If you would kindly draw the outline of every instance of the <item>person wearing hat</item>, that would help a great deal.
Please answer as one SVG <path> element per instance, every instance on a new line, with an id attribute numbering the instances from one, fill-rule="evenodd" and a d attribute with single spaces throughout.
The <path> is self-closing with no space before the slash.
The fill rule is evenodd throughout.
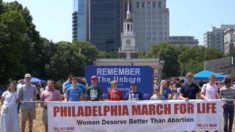
<path id="1" fill-rule="evenodd" d="M 125 100 L 143 100 L 143 99 L 142 92 L 141 94 L 138 90 L 137 92 L 137 84 L 134 82 L 132 82 L 131 85 L 131 91 L 127 92 L 125 96 Z"/>
<path id="2" fill-rule="evenodd" d="M 159 87 L 154 87 L 154 95 L 149 99 L 152 100 L 165 100 L 165 97 L 164 96 L 160 94 L 160 87 L 158 86 Z"/>
<path id="3" fill-rule="evenodd" d="M 85 100 L 94 101 L 102 101 L 103 99 L 102 90 L 99 86 L 98 88 L 98 80 L 97 76 L 93 75 L 91 78 L 91 83 L 93 84 L 89 87 L 87 89 L 85 93 Z"/>
<path id="4" fill-rule="evenodd" d="M 33 85 L 30 83 L 31 77 L 32 79 L 31 74 L 27 74 L 29 73 L 25 74 L 25 83 L 22 88 L 21 88 L 17 91 L 19 95 L 20 99 L 22 103 L 21 107 L 22 121 L 21 128 L 22 132 L 26 131 L 25 130 L 25 127 L 26 121 L 29 121 L 29 132 L 32 132 L 33 124 L 33 120 L 36 119 L 36 105 L 35 103 L 25 102 L 23 101 L 35 101 L 37 98 L 38 90 L 35 85 Z"/>
<path id="5" fill-rule="evenodd" d="M 234 104 L 233 99 L 235 99 L 235 90 L 231 88 L 232 84 L 232 80 L 229 78 L 225 78 L 224 83 L 225 84 L 220 91 L 220 97 L 223 101 L 223 106 L 222 104 L 223 109 L 224 121 L 224 132 L 232 132 L 233 121 L 234 117 Z M 228 125 L 228 119 L 229 121 L 229 128 Z M 232 99 L 233 100 L 228 100 L 228 99 Z M 226 100 L 227 98 L 227 102 Z"/>

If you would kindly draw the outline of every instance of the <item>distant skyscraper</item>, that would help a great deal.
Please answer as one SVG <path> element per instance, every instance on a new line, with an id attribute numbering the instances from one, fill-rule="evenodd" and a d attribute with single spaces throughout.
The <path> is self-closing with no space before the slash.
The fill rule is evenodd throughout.
<path id="1" fill-rule="evenodd" d="M 234 53 L 235 51 L 235 27 L 233 28 L 229 28 L 224 31 L 224 54 Z"/>
<path id="2" fill-rule="evenodd" d="M 122 0 L 88 0 L 89 2 L 89 30 L 88 28 L 89 35 L 88 40 L 93 44 L 100 50 L 105 51 L 111 51 L 115 50 L 116 51 L 120 48 L 121 40 L 121 35 L 120 37 L 121 29 L 121 19 L 122 21 L 121 14 L 121 6 Z"/>
<path id="3" fill-rule="evenodd" d="M 219 28 L 214 27 L 209 31 L 207 31 L 204 35 L 204 46 L 210 48 L 214 47 L 215 48 L 219 49 L 220 50 L 224 53 L 224 31 L 229 28 L 235 27 L 235 25 L 220 25 Z"/>
<path id="4" fill-rule="evenodd" d="M 157 44 L 161 42 L 166 41 L 167 42 L 169 38 L 169 10 L 166 6 L 166 0 L 131 0 L 131 13 L 132 11 L 131 17 L 135 23 L 134 26 L 134 32 L 136 32 L 136 46 L 138 47 L 139 51 L 149 51 L 151 48 L 152 44 Z"/>
<path id="5" fill-rule="evenodd" d="M 73 40 L 86 41 L 87 39 L 87 19 L 88 15 L 87 6 L 87 0 L 74 0 L 74 4 L 73 15 L 72 13 L 73 17 L 72 23 L 73 27 L 72 25 L 73 38 L 72 38 Z"/>

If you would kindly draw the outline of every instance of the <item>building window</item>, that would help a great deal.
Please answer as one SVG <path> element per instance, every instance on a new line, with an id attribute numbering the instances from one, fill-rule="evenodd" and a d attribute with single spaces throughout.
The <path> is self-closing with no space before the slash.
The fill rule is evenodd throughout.
<path id="1" fill-rule="evenodd" d="M 161 2 L 158 2 L 158 8 L 161 8 Z"/>
<path id="2" fill-rule="evenodd" d="M 147 35 L 151 35 L 151 32 L 147 32 Z"/>
<path id="3" fill-rule="evenodd" d="M 153 37 L 152 40 L 155 41 L 156 39 L 156 37 Z"/>
<path id="4" fill-rule="evenodd" d="M 153 2 L 153 8 L 157 7 L 156 6 L 156 2 Z"/>
<path id="5" fill-rule="evenodd" d="M 147 16 L 147 20 L 151 20 L 151 16 Z"/>
<path id="6" fill-rule="evenodd" d="M 126 55 L 126 59 L 130 59 L 130 52 L 127 52 Z"/>
<path id="7" fill-rule="evenodd" d="M 150 8 L 150 2 L 147 2 L 147 8 Z"/>
<path id="8" fill-rule="evenodd" d="M 145 4 L 146 3 L 142 2 L 142 8 L 144 8 Z"/>
<path id="9" fill-rule="evenodd" d="M 136 2 L 136 8 L 139 8 L 139 2 Z"/>

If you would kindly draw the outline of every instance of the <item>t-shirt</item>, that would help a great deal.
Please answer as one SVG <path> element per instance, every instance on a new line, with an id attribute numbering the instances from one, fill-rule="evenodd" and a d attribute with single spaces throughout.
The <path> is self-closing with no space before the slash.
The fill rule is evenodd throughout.
<path id="1" fill-rule="evenodd" d="M 41 100 L 44 101 L 62 101 L 61 93 L 59 91 L 54 89 L 55 90 L 46 90 L 42 92 L 41 96 Z M 48 105 L 46 104 L 48 103 L 44 102 L 44 106 Z"/>
<path id="2" fill-rule="evenodd" d="M 201 93 L 205 94 L 205 97 L 208 99 L 216 99 L 216 96 L 218 92 L 218 86 L 214 84 L 212 85 L 211 85 L 207 83 L 208 84 L 205 84 L 202 86 Z"/>
<path id="3" fill-rule="evenodd" d="M 221 88 L 220 93 L 220 99 L 235 99 L 235 90 L 231 88 L 226 88 L 225 86 Z M 223 104 L 234 102 L 232 101 L 223 101 Z"/>
<path id="4" fill-rule="evenodd" d="M 184 99 L 185 98 L 192 99 L 196 99 L 196 94 L 200 92 L 200 91 L 199 87 L 195 84 L 193 83 L 190 85 L 188 83 L 184 84 L 181 88 L 181 89 L 180 93 L 183 94 Z"/>
<path id="5" fill-rule="evenodd" d="M 175 90 L 172 90 L 173 94 L 173 100 L 178 100 L 179 98 L 179 96 L 181 88 L 180 87 Z"/>
<path id="6" fill-rule="evenodd" d="M 41 96 L 41 100 L 44 101 L 62 101 L 61 93 L 57 90 L 53 89 L 55 90 L 46 90 L 42 92 Z"/>
<path id="7" fill-rule="evenodd" d="M 21 88 L 16 92 L 18 93 L 21 98 L 22 96 L 22 102 L 27 101 L 34 101 L 35 98 L 33 97 L 37 96 L 38 92 L 38 90 L 35 85 L 33 85 L 31 84 L 30 86 L 26 86 L 25 83 L 22 88 Z M 25 103 L 21 105 L 21 109 L 36 109 L 36 105 L 35 103 L 25 102 Z"/>
<path id="8" fill-rule="evenodd" d="M 165 97 L 166 101 L 168 99 L 168 95 L 172 93 L 173 92 L 169 89 L 171 88 L 165 87 L 167 88 L 163 88 L 163 93 L 161 94 Z"/>
<path id="9" fill-rule="evenodd" d="M 44 90 L 43 86 L 41 89 L 40 87 L 40 92 L 41 94 Z"/>
<path id="10" fill-rule="evenodd" d="M 121 90 L 115 91 L 111 89 L 111 90 L 108 91 L 108 99 L 114 101 L 123 100 L 123 94 Z"/>
<path id="11" fill-rule="evenodd" d="M 20 83 L 17 85 L 17 91 L 21 88 L 22 88 L 23 85 Z"/>
<path id="12" fill-rule="evenodd" d="M 68 98 L 68 101 L 80 101 L 80 95 L 81 97 L 83 93 L 82 89 L 81 89 L 77 87 L 78 88 L 71 88 L 67 89 L 66 94 Z"/>
<path id="13" fill-rule="evenodd" d="M 150 99 L 151 100 L 165 100 L 165 97 L 162 95 L 158 95 L 154 94 Z"/>
<path id="14" fill-rule="evenodd" d="M 67 86 L 71 84 L 71 81 L 70 83 L 67 79 L 67 81 L 63 83 L 62 87 L 63 89 L 67 87 Z"/>
<path id="15" fill-rule="evenodd" d="M 5 91 L 2 95 L 3 98 L 4 96 L 4 102 L 2 103 L 7 104 L 16 104 L 16 100 L 19 98 L 19 94 L 18 96 L 17 92 L 15 92 Z"/>
<path id="16" fill-rule="evenodd" d="M 104 93 L 102 93 L 102 89 L 99 87 L 95 87 L 91 86 L 87 88 L 89 89 L 86 90 L 86 95 L 87 93 L 89 98 L 87 99 L 90 101 L 99 101 L 100 100 L 100 96 Z"/>
<path id="17" fill-rule="evenodd" d="M 77 87 L 81 88 L 84 92 L 86 90 L 86 86 L 80 83 L 77 83 Z M 73 85 L 74 84 L 70 84 L 68 85 L 64 88 L 68 89 L 72 87 Z"/>
<path id="18" fill-rule="evenodd" d="M 128 92 L 127 92 L 125 96 L 125 100 L 143 100 L 143 98 L 142 93 L 141 93 L 137 91 L 135 92 L 130 91 Z"/>

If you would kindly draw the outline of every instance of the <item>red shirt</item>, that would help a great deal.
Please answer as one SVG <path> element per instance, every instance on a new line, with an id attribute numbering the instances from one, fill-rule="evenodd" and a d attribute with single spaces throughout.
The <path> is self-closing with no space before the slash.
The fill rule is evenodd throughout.
<path id="1" fill-rule="evenodd" d="M 108 99 L 112 101 L 116 101 L 123 100 L 122 92 L 123 91 L 119 90 L 115 92 L 115 91 L 111 89 L 110 91 L 109 89 L 108 95 Z"/>

